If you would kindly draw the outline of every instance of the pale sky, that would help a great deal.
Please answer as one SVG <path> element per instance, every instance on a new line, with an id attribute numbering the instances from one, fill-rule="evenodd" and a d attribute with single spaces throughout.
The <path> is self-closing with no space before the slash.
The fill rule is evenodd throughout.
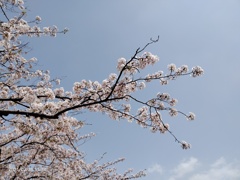
<path id="1" fill-rule="evenodd" d="M 162 86 L 158 83 L 148 86 L 146 90 L 139 94 L 139 98 L 151 97 L 158 92 L 168 92 L 174 97 L 178 99 L 177 109 L 187 113 L 191 111 L 195 113 L 197 118 L 192 122 L 188 122 L 182 115 L 172 118 L 165 114 L 162 119 L 170 124 L 171 129 L 180 140 L 186 140 L 192 144 L 192 149 L 183 151 L 169 134 L 152 134 L 149 130 L 141 128 L 134 123 L 130 124 L 124 121 L 116 122 L 101 114 L 82 113 L 77 116 L 80 120 L 85 120 L 93 125 L 86 127 L 82 133 L 94 131 L 98 135 L 80 147 L 86 152 L 88 161 L 100 158 L 103 153 L 107 152 L 103 161 L 114 160 L 120 157 L 125 157 L 126 161 L 118 165 L 120 172 L 131 167 L 136 171 L 146 169 L 150 175 L 142 180 L 183 180 L 188 179 L 192 180 L 229 179 L 233 180 L 240 179 L 240 120 L 239 116 L 240 88 L 240 0 L 234 0 L 123 0 L 119 1 L 111 0 L 94 1 L 90 0 L 74 0 L 68 1 L 44 0 L 27 1 L 27 6 L 29 10 L 27 18 L 31 21 L 37 14 L 43 18 L 40 26 L 56 25 L 61 29 L 68 27 L 70 31 L 66 35 L 60 34 L 55 38 L 39 38 L 29 39 L 32 49 L 29 55 L 39 58 L 39 69 L 50 69 L 52 77 L 63 77 L 62 84 L 66 90 L 71 90 L 73 83 L 82 79 L 102 81 L 110 73 L 116 73 L 116 67 L 117 59 L 121 57 L 130 58 L 138 47 L 142 47 L 152 38 L 160 37 L 159 42 L 150 46 L 147 50 L 160 57 L 160 61 L 153 67 L 147 69 L 144 73 L 150 73 L 160 70 L 166 71 L 167 64 L 174 63 L 178 66 L 186 64 L 190 67 L 197 65 L 201 66 L 205 71 L 204 76 L 199 78 L 183 77 L 172 82 L 167 86 Z"/>

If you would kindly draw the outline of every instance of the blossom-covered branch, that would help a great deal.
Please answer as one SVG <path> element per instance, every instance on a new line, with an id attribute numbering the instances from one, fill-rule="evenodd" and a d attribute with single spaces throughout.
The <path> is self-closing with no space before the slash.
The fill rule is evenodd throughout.
<path id="1" fill-rule="evenodd" d="M 27 13 L 23 0 L 0 0 L 0 6 L 4 19 L 0 19 L 0 129 L 1 133 L 0 140 L 0 171 L 3 178 L 18 179 L 122 179 L 132 179 L 141 177 L 145 175 L 143 171 L 133 174 L 131 169 L 122 174 L 118 173 L 114 166 L 125 159 L 120 159 L 112 162 L 102 163 L 97 160 L 92 163 L 85 162 L 85 154 L 79 151 L 79 146 L 96 135 L 92 133 L 83 135 L 79 133 L 86 123 L 73 116 L 71 112 L 80 113 L 87 110 L 91 112 L 106 113 L 112 120 L 123 120 L 134 121 L 142 127 L 149 128 L 151 132 L 170 133 L 183 149 L 190 149 L 190 144 L 177 138 L 170 129 L 170 124 L 164 123 L 161 111 L 168 111 L 170 116 L 181 114 L 189 120 L 195 120 L 195 115 L 191 112 L 187 114 L 174 108 L 178 101 L 167 93 L 157 92 L 155 96 L 145 100 L 138 98 L 134 92 L 145 89 L 147 85 L 153 81 L 159 81 L 159 85 L 167 85 L 169 81 L 188 74 L 194 78 L 203 74 L 203 69 L 197 66 L 189 70 L 187 65 L 178 67 L 174 64 L 170 64 L 166 73 L 160 71 L 145 75 L 140 72 L 145 68 L 158 62 L 159 58 L 151 53 L 146 51 L 149 45 L 157 42 L 159 38 L 155 40 L 151 39 L 143 48 L 138 48 L 130 59 L 120 58 L 117 63 L 117 73 L 111 73 L 103 82 L 82 80 L 73 84 L 72 91 L 66 91 L 60 85 L 60 79 L 51 79 L 49 70 L 39 70 L 36 65 L 37 59 L 33 58 L 28 59 L 24 58 L 26 47 L 30 45 L 21 41 L 21 37 L 34 37 L 51 36 L 55 37 L 57 33 L 67 33 L 67 28 L 60 32 L 57 27 L 40 27 L 41 17 L 37 16 L 31 21 L 24 20 Z M 131 111 L 131 103 L 138 107 L 137 112 Z M 14 9 L 15 15 L 10 11 Z"/>

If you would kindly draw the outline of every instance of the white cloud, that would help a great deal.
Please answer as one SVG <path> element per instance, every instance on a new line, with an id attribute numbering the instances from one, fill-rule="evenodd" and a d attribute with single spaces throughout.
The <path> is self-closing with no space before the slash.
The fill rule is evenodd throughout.
<path id="1" fill-rule="evenodd" d="M 226 160 L 222 157 L 220 158 L 214 162 L 211 166 L 212 168 L 216 168 L 222 165 L 226 164 Z"/>
<path id="2" fill-rule="evenodd" d="M 177 167 L 173 169 L 173 174 L 170 178 L 170 180 L 173 180 L 181 178 L 188 174 L 192 172 L 196 169 L 199 164 L 198 159 L 197 159 L 193 157 L 192 157 L 187 160 L 183 160 Z"/>
<path id="3" fill-rule="evenodd" d="M 207 180 L 211 180 L 215 179 L 219 180 L 223 180 L 227 179 L 236 180 L 240 179 L 240 163 L 238 162 L 227 163 L 225 159 L 222 157 L 217 160 L 217 161 L 210 165 L 209 169 L 206 170 L 202 172 L 199 172 L 193 175 L 188 179 L 191 180 L 203 180 L 201 179 Z"/>
<path id="4" fill-rule="evenodd" d="M 149 168 L 148 167 L 148 171 L 147 169 L 148 173 L 155 173 L 162 174 L 163 173 L 163 169 L 159 164 L 155 164 Z"/>
<path id="5" fill-rule="evenodd" d="M 152 175 L 151 180 L 165 179 L 170 180 L 229 180 L 227 179 L 235 180 L 239 180 L 240 178 L 240 161 L 234 161 L 230 162 L 225 159 L 224 157 L 220 157 L 220 158 L 213 162 L 208 164 L 201 162 L 196 158 L 194 157 L 190 157 L 192 158 L 185 159 L 182 161 L 177 165 L 173 169 L 167 170 L 159 164 L 155 164 L 149 168 L 148 169 L 148 173 Z"/>

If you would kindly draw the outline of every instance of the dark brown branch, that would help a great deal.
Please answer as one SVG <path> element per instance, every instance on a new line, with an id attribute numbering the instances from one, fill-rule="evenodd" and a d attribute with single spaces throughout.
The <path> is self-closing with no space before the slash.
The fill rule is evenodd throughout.
<path id="1" fill-rule="evenodd" d="M 25 135 L 27 133 L 24 133 L 20 135 L 2 144 L 0 144 L 0 147 L 2 147 L 9 143 L 10 143 L 15 140 Z"/>
<path id="2" fill-rule="evenodd" d="M 142 49 L 138 48 L 137 52 L 138 50 L 138 54 L 139 53 L 143 51 L 150 45 L 159 41 L 159 35 L 156 40 L 155 40 L 151 38 L 150 41 L 152 42 L 147 43 Z"/>
<path id="3" fill-rule="evenodd" d="M 0 7 L 4 15 L 9 22 L 9 17 L 8 19 L 7 15 L 3 9 L 3 7 L 1 5 Z"/>
<path id="4" fill-rule="evenodd" d="M 23 98 L 0 98 L 0 101 L 6 101 L 19 102 L 23 100 Z M 55 98 L 65 100 L 65 99 L 72 100 L 72 99 L 68 97 L 56 96 L 55 97 Z M 44 95 L 41 95 L 37 96 L 37 98 L 46 98 L 48 97 Z"/>

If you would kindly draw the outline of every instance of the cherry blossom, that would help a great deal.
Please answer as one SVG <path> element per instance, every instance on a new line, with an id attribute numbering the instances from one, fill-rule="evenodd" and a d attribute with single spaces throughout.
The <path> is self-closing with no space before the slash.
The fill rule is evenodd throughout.
<path id="1" fill-rule="evenodd" d="M 124 58 L 118 59 L 115 73 L 111 73 L 108 77 L 101 82 L 88 80 L 81 80 L 73 84 L 72 91 L 66 91 L 60 84 L 60 79 L 52 79 L 48 70 L 41 70 L 35 65 L 38 60 L 34 57 L 29 59 L 25 58 L 27 43 L 22 42 L 20 38 L 50 36 L 54 37 L 59 33 L 65 34 L 68 30 L 59 31 L 57 26 L 40 27 L 39 23 L 43 19 L 38 15 L 30 22 L 24 20 L 27 13 L 24 0 L 0 0 L 1 12 L 4 18 L 0 22 L 0 128 L 1 132 L 0 141 L 0 169 L 3 179 L 31 179 L 35 178 L 44 179 L 132 179 L 144 176 L 145 172 L 141 171 L 134 174 L 131 169 L 120 175 L 114 167 L 116 163 L 123 162 L 123 158 L 111 162 L 101 163 L 104 156 L 90 164 L 85 161 L 85 154 L 78 149 L 79 145 L 94 137 L 94 133 L 82 135 L 78 132 L 88 123 L 76 118 L 73 114 L 87 111 L 107 114 L 112 120 L 126 120 L 130 122 L 135 122 L 140 126 L 148 129 L 154 133 L 168 133 L 185 149 L 190 148 L 190 144 L 184 141 L 179 141 L 170 129 L 170 124 L 163 122 L 162 111 L 167 111 L 170 116 L 183 115 L 189 120 L 194 120 L 195 116 L 191 111 L 188 115 L 176 109 L 177 100 L 166 92 L 156 92 L 156 96 L 143 100 L 135 96 L 135 92 L 145 89 L 153 81 L 159 81 L 161 85 L 166 85 L 172 80 L 182 76 L 189 75 L 193 77 L 201 76 L 204 72 L 200 66 L 193 67 L 191 72 L 186 64 L 178 67 L 174 64 L 170 64 L 166 73 L 160 70 L 143 76 L 139 71 L 155 64 L 160 60 L 158 56 L 146 51 L 147 47 L 159 40 L 154 38 L 142 48 L 138 48 L 130 59 Z M 131 107 L 132 103 L 138 107 L 136 113 Z M 10 9 L 19 14 L 12 15 Z"/>

